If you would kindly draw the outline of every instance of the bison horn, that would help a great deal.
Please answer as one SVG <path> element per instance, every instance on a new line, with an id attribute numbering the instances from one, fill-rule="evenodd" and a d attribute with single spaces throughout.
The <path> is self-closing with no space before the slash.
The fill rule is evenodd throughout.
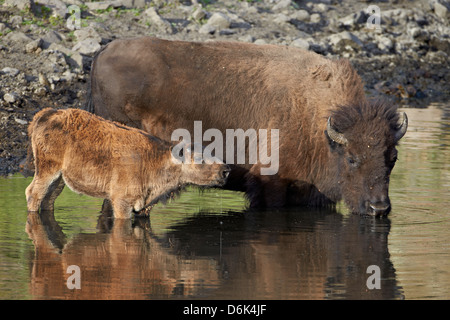
<path id="1" fill-rule="evenodd" d="M 405 134 L 407 130 L 408 124 L 408 120 L 407 116 L 405 112 L 403 112 L 400 117 L 401 121 L 401 124 L 398 130 L 395 134 L 395 137 L 396 141 L 400 140 Z"/>
<path id="2" fill-rule="evenodd" d="M 348 141 L 345 137 L 344 134 L 338 132 L 334 129 L 332 128 L 331 123 L 331 117 L 328 118 L 327 127 L 327 133 L 330 139 L 331 139 L 337 143 L 343 145 L 347 145 Z"/>

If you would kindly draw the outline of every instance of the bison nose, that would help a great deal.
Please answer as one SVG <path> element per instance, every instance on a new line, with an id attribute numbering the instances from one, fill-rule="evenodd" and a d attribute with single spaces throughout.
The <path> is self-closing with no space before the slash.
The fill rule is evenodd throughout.
<path id="1" fill-rule="evenodd" d="M 369 202 L 370 212 L 373 215 L 378 216 L 383 215 L 387 215 L 389 212 L 391 208 L 390 203 L 385 201 L 377 201 L 375 202 Z"/>
<path id="2" fill-rule="evenodd" d="M 227 165 L 223 171 L 222 172 L 222 178 L 225 179 L 227 178 L 231 170 L 229 166 Z"/>

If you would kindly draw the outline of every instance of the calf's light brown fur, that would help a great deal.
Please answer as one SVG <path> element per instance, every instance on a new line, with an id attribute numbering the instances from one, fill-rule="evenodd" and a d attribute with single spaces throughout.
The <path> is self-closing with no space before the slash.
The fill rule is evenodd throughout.
<path id="1" fill-rule="evenodd" d="M 130 218 L 133 210 L 138 211 L 152 204 L 165 195 L 188 184 L 204 186 L 224 185 L 229 170 L 227 166 L 216 159 L 204 159 L 206 163 L 198 164 L 172 161 L 172 144 L 150 135 L 143 131 L 106 120 L 85 111 L 76 109 L 58 110 L 47 108 L 36 114 L 28 130 L 35 167 L 35 177 L 26 190 L 26 194 L 28 211 L 53 210 L 54 202 L 66 184 L 74 191 L 79 193 L 110 200 L 113 208 L 115 218 Z M 191 157 L 197 156 L 192 152 Z"/>

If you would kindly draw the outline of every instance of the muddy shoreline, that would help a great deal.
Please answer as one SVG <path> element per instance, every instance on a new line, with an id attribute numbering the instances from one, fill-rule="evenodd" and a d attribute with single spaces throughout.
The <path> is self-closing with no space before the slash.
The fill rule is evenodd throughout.
<path id="1" fill-rule="evenodd" d="M 342 57 L 349 59 L 364 80 L 367 94 L 373 97 L 383 97 L 402 106 L 423 108 L 434 102 L 448 102 L 450 94 L 449 56 L 450 52 L 449 2 L 437 0 L 370 2 L 380 9 L 380 30 L 369 29 L 366 23 L 371 15 L 365 12 L 370 3 L 362 2 L 325 0 L 321 1 L 260 0 L 256 1 L 170 1 L 122 0 L 95 2 L 86 2 L 78 0 L 40 0 L 38 4 L 31 0 L 0 0 L 0 175 L 9 175 L 20 171 L 20 162 L 26 157 L 27 143 L 27 127 L 34 114 L 45 107 L 66 108 L 81 108 L 85 105 L 91 60 L 96 51 L 114 39 L 147 35 L 164 38 L 196 41 L 219 40 L 240 41 L 294 46 L 310 50 L 334 59 Z M 76 5 L 80 10 L 80 29 L 72 30 L 66 21 L 73 16 L 66 13 L 68 5 Z"/>

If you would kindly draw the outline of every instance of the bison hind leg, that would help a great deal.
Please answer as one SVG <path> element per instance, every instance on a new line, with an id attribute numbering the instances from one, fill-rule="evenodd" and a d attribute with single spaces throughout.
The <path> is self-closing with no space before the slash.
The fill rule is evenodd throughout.
<path id="1" fill-rule="evenodd" d="M 33 180 L 27 188 L 25 194 L 26 194 L 27 206 L 28 211 L 38 211 L 43 201 L 45 202 L 45 206 L 49 206 L 49 203 L 57 197 L 62 190 L 60 178 L 61 178 L 61 172 L 59 171 L 54 173 L 42 175 L 43 174 L 36 174 Z M 51 207 L 54 205 L 52 203 Z M 56 197 L 54 196 L 56 193 Z"/>
<path id="2" fill-rule="evenodd" d="M 64 188 L 65 184 L 62 175 L 61 175 L 50 185 L 46 195 L 42 201 L 41 206 L 41 210 L 52 211 L 54 210 L 54 203 L 56 199 L 61 193 Z"/>

